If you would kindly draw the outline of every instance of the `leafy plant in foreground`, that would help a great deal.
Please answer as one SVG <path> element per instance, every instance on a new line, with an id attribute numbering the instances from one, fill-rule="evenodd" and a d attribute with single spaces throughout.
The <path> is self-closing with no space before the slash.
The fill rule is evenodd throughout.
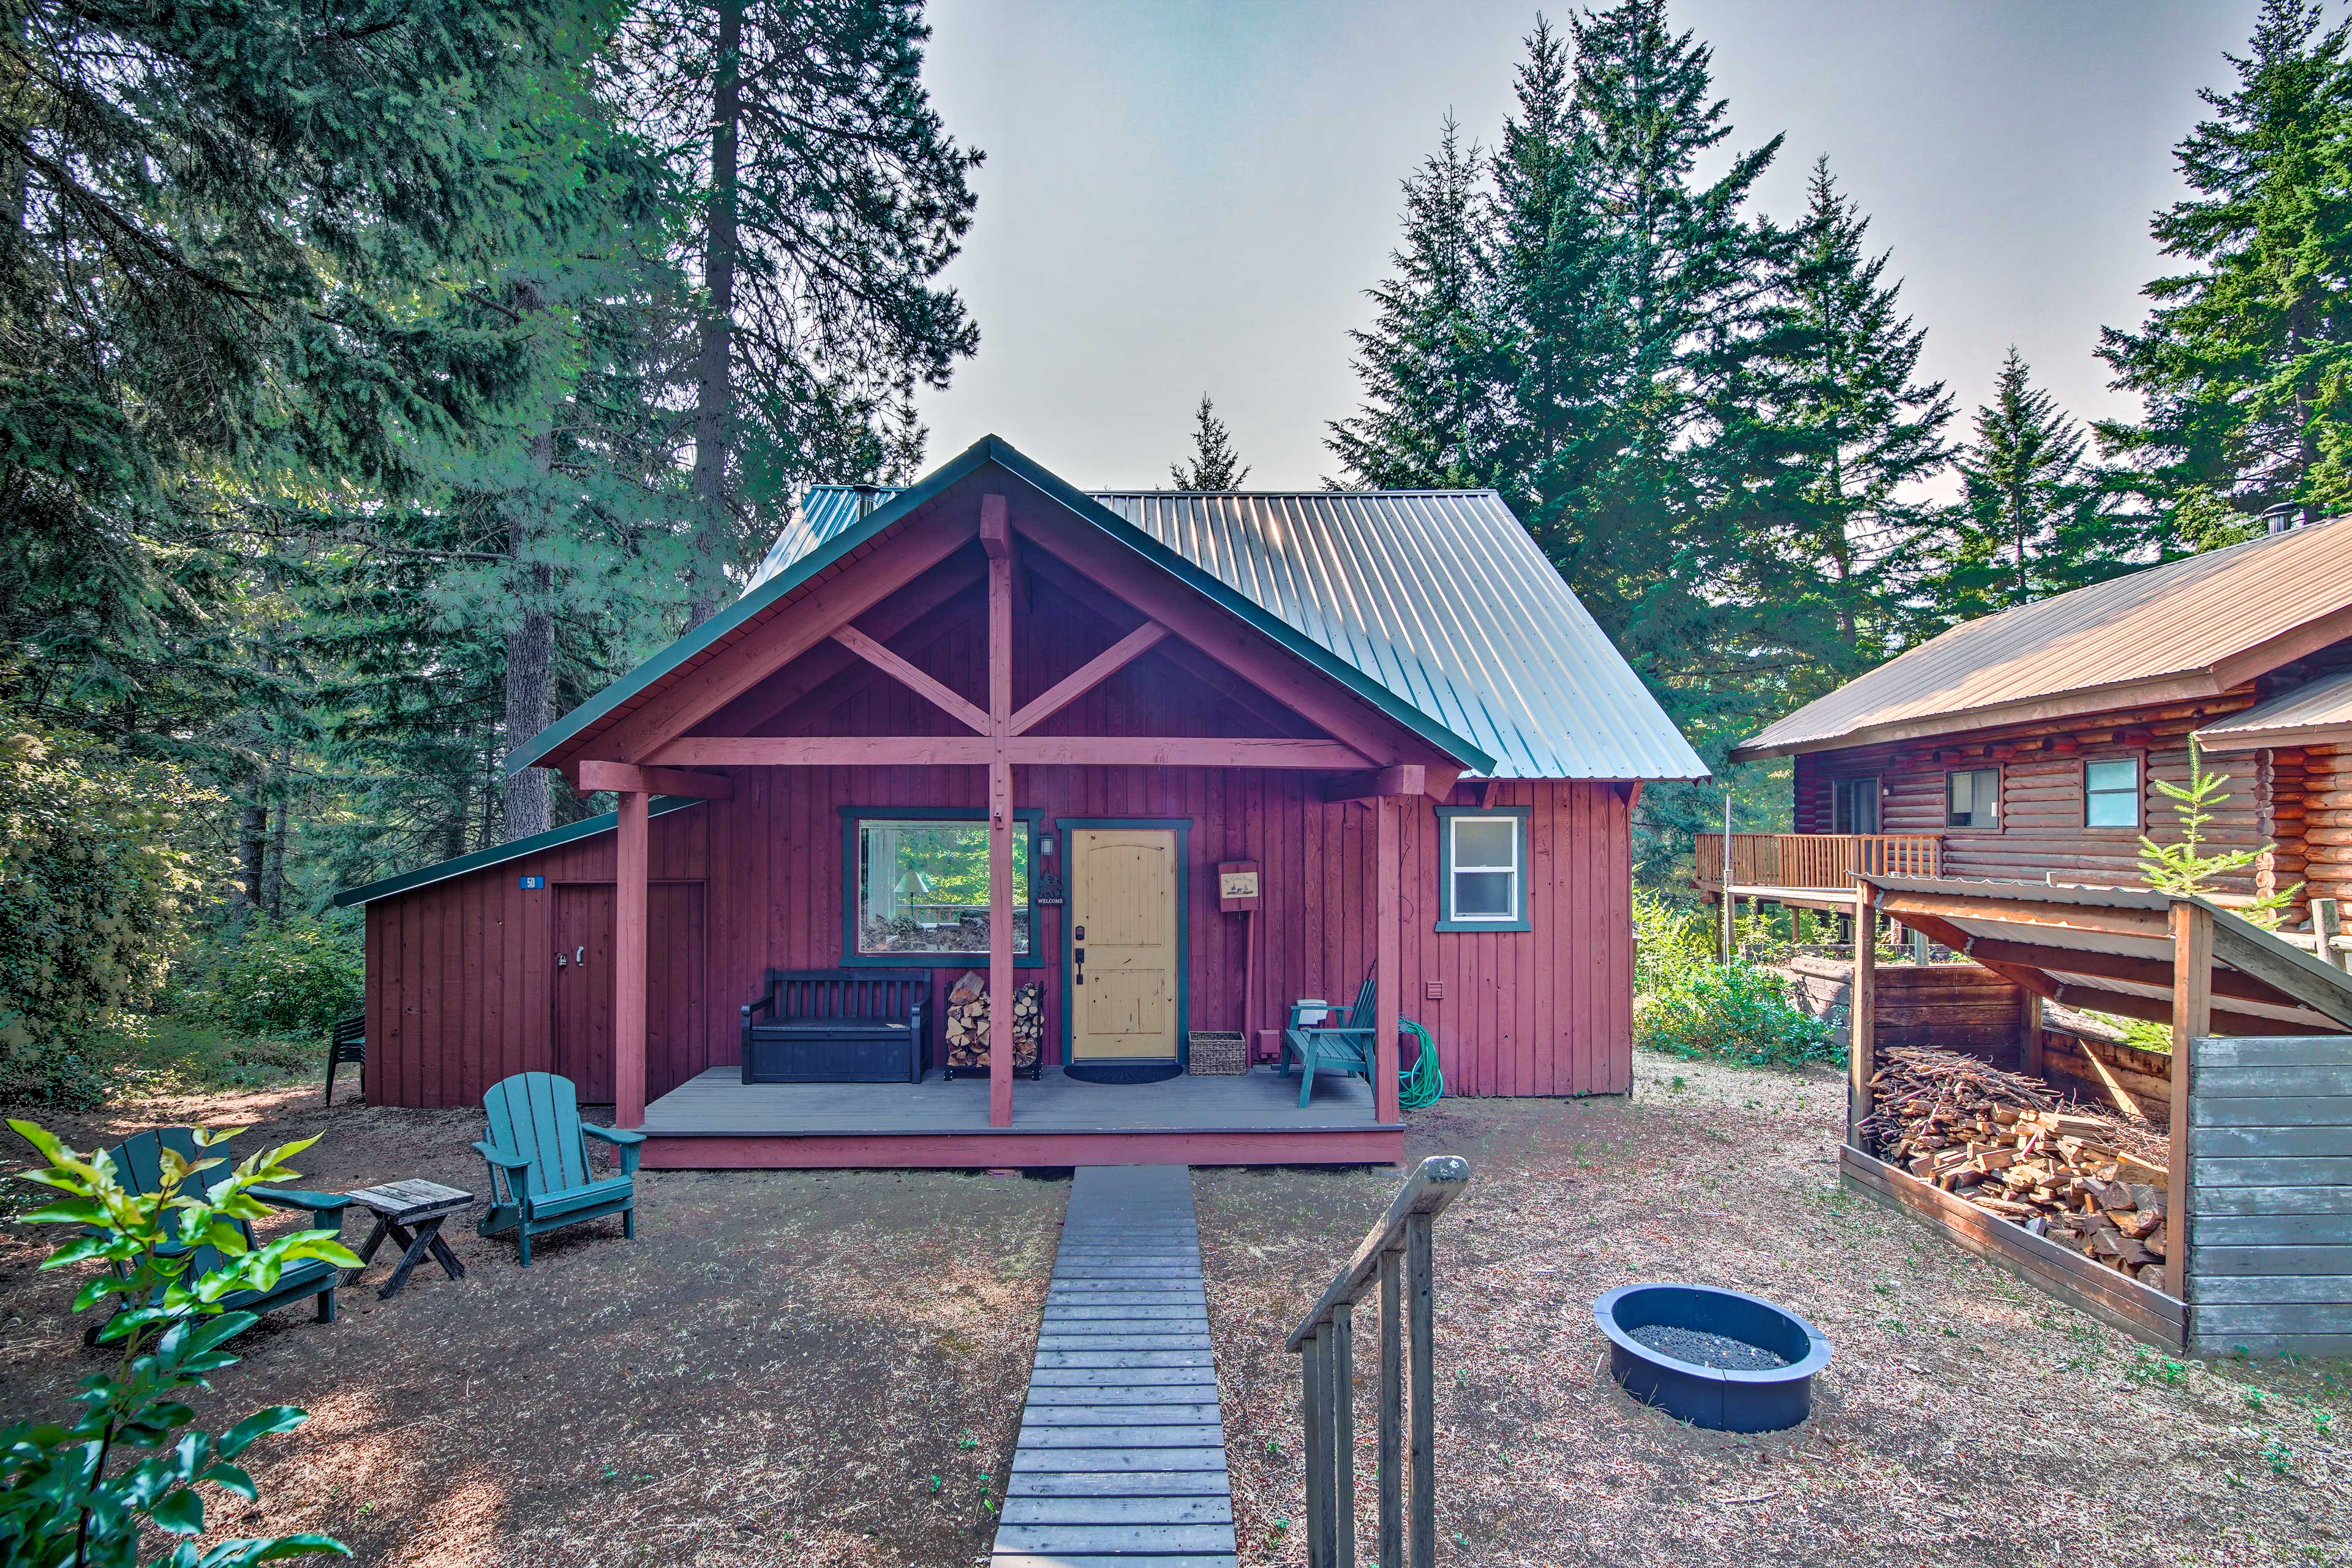
<path id="1" fill-rule="evenodd" d="M 250 1156 L 208 1187 L 199 1177 L 226 1162 L 202 1158 L 191 1163 L 164 1149 L 159 1191 L 141 1194 L 124 1187 L 109 1154 L 79 1155 L 35 1122 L 9 1122 L 49 1163 L 23 1176 L 65 1194 L 22 1218 L 82 1228 L 41 1265 L 51 1269 L 99 1258 L 110 1266 L 78 1291 L 73 1310 L 111 1312 L 94 1338 L 120 1348 L 114 1369 L 84 1378 L 72 1422 L 18 1422 L 0 1432 L 0 1568 L 128 1568 L 138 1563 L 142 1534 L 150 1529 L 182 1538 L 165 1553 L 146 1560 L 152 1568 L 230 1568 L 319 1553 L 350 1554 L 341 1543 L 320 1534 L 222 1540 L 204 1548 L 205 1484 L 252 1501 L 258 1489 L 236 1460 L 258 1438 L 297 1427 L 308 1415 L 290 1405 L 265 1408 L 217 1436 L 197 1427 L 185 1397 L 237 1359 L 220 1347 L 257 1321 L 254 1313 L 225 1310 L 223 1301 L 239 1291 L 270 1289 L 287 1265 L 312 1258 L 352 1268 L 361 1262 L 327 1230 L 305 1230 L 249 1247 L 239 1224 L 268 1214 L 252 1189 L 296 1176 L 283 1163 L 316 1140 L 301 1140 Z M 244 1130 L 198 1131 L 200 1148 L 221 1145 Z M 206 1247 L 218 1257 L 215 1267 L 197 1268 Z"/>

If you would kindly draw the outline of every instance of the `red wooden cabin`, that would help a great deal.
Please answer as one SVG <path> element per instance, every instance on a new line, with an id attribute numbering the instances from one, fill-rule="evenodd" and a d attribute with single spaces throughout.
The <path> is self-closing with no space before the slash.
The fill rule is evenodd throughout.
<path id="1" fill-rule="evenodd" d="M 1644 779 L 1699 777 L 1701 763 L 1492 492 L 1084 495 L 991 437 L 904 491 L 814 489 L 740 601 L 512 753 L 509 765 L 560 767 L 580 790 L 616 792 L 616 813 L 343 893 L 367 909 L 368 1096 L 380 1103 L 461 1106 L 511 1072 L 555 1069 L 648 1134 L 646 1164 L 667 1167 L 1363 1162 L 1402 1156 L 1395 1065 L 1401 1016 L 1431 1030 L 1451 1094 L 1576 1095 L 1630 1087 L 1630 811 Z M 772 970 L 929 970 L 928 1071 L 915 1083 L 744 1083 L 740 1017 Z M 1373 1082 L 1321 1080 L 1303 1110 L 1295 1077 L 1181 1075 L 1193 1030 L 1235 1030 L 1269 1041 L 1297 997 L 1346 1001 L 1375 973 L 1381 1065 Z M 941 1082 L 947 989 L 974 971 L 996 998 L 1034 981 L 1044 991 L 1043 1076 L 1016 1082 L 1006 1052 L 992 1052 L 983 1082 Z"/>

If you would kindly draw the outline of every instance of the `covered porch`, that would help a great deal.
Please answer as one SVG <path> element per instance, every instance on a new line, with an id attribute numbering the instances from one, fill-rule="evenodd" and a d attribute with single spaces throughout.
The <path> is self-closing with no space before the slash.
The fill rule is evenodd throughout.
<path id="1" fill-rule="evenodd" d="M 1001 447 L 979 450 L 784 563 L 642 683 L 537 752 L 581 789 L 618 795 L 610 1059 L 616 1121 L 646 1132 L 646 1163 L 659 1167 L 1003 1166 L 1140 1163 L 1389 1163 L 1402 1156 L 1397 1078 L 1407 803 L 1444 801 L 1461 773 L 1494 761 L 1094 503 Z M 931 973 L 932 1010 L 914 1082 L 761 1082 L 724 1063 L 677 1074 L 674 1050 L 648 1072 L 650 901 L 649 808 L 655 795 L 695 795 L 709 804 L 711 973 L 740 1000 L 759 970 Z M 1227 941 L 1219 919 L 1223 844 L 1247 851 L 1289 838 L 1302 846 L 1289 896 L 1322 931 L 1318 992 L 1342 1001 L 1373 974 L 1370 1079 L 1319 1077 L 1309 1105 L 1298 1105 L 1299 1081 L 1262 1068 L 1227 1078 L 1183 1073 L 1188 1029 L 1274 1029 L 1281 1004 L 1245 973 L 1270 936 Z M 1000 1025 L 1020 988 L 1035 987 L 1057 1039 L 1039 1079 L 1021 1076 L 1006 1027 L 992 1029 L 983 1068 L 941 1081 L 938 1012 L 958 972 L 981 975 Z M 1085 1081 L 1062 1068 L 1087 1052 L 1149 1057 L 1161 1081 Z M 949 824 L 969 859 L 946 884 L 916 869 L 908 845 L 935 832 Z M 1084 889 L 1080 843 L 1095 865 L 1134 866 L 1123 887 Z M 1328 837 L 1346 846 L 1328 865 L 1311 846 Z"/>

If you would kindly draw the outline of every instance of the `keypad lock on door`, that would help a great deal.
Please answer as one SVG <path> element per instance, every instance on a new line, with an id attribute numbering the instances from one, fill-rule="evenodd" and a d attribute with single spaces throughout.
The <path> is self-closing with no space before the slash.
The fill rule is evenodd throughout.
<path id="1" fill-rule="evenodd" d="M 1073 929 L 1073 958 L 1074 962 L 1073 986 L 1083 986 L 1085 953 L 1083 946 L 1074 945 L 1085 940 L 1086 933 L 1084 926 L 1078 926 Z"/>

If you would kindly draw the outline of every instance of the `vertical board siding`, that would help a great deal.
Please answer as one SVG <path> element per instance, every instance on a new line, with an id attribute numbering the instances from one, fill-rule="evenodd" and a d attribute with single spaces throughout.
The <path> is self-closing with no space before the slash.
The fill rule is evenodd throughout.
<path id="1" fill-rule="evenodd" d="M 1631 1079 L 1630 807 L 1622 785 L 1507 780 L 1493 786 L 1495 804 L 1529 807 L 1530 931 L 1439 933 L 1435 803 L 1420 799 L 1403 812 L 1401 1009 L 1436 1037 L 1449 1094 L 1528 1096 L 1625 1091 Z M 832 968 L 843 958 L 843 809 L 984 808 L 984 769 L 732 769 L 733 795 L 654 819 L 649 875 L 701 910 L 654 921 L 648 974 L 663 1017 L 649 1021 L 648 1091 L 656 1097 L 710 1067 L 738 1061 L 740 1007 L 760 994 L 765 968 Z M 1368 807 L 1321 800 L 1322 776 L 1300 772 L 1123 768 L 1017 768 L 1016 805 L 1043 809 L 1046 832 L 1064 817 L 1189 818 L 1190 1026 L 1238 1030 L 1244 1019 L 1243 921 L 1217 911 L 1214 867 L 1222 859 L 1258 859 L 1264 870 L 1252 1017 L 1260 1029 L 1276 1026 L 1297 997 L 1351 998 L 1371 963 L 1375 842 Z M 558 884 L 611 882 L 614 837 L 607 833 L 372 902 L 366 910 L 372 1100 L 414 1106 L 469 1105 L 502 1076 L 553 1069 L 553 906 Z M 1279 716 L 1261 719 L 1153 652 L 1091 691 L 1040 731 L 1207 735 L 1277 733 Z M 919 734 L 951 730 L 952 720 L 862 662 L 748 727 L 761 733 Z M 1129 621 L 1101 618 L 1040 579 L 1017 646 L 1016 694 L 1024 701 L 1122 635 Z M 983 664 L 973 598 L 953 599 L 893 648 L 968 697 L 976 697 Z M 1065 909 L 1045 907 L 1034 933 L 1049 963 L 1018 976 L 1045 982 L 1045 1058 L 1060 1058 Z M 986 970 L 983 953 L 936 968 L 930 1060 L 943 1059 L 944 991 L 964 969 Z M 549 888 L 523 892 L 518 879 L 536 873 Z"/>

